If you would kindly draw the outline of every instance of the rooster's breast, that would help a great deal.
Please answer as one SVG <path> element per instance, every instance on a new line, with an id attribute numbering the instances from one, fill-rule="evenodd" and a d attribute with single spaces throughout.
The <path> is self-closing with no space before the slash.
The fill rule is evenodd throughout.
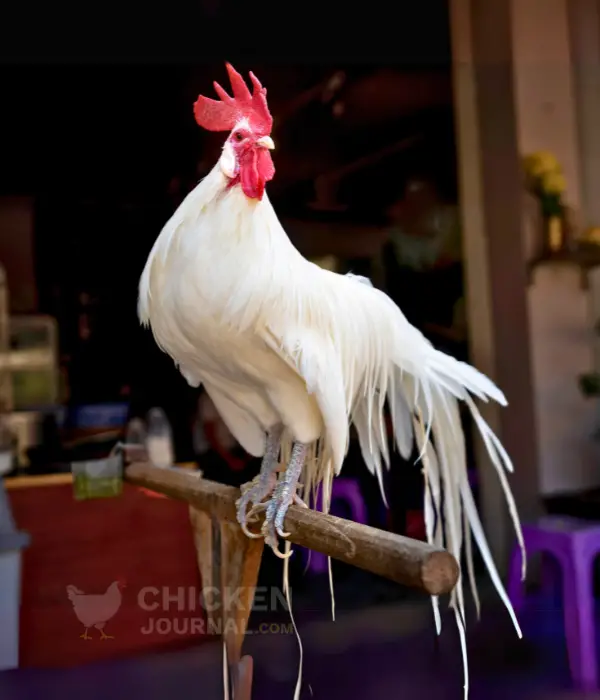
<path id="1" fill-rule="evenodd" d="M 245 443 L 228 413 L 228 407 L 239 409 L 252 418 L 263 431 L 282 421 L 300 439 L 311 441 L 320 435 L 322 428 L 321 415 L 313 396 L 308 393 L 305 383 L 293 369 L 265 343 L 254 326 L 242 330 L 225 321 L 222 307 L 210 304 L 210 300 L 199 298 L 198 303 L 191 303 L 183 284 L 178 290 L 162 298 L 169 300 L 156 310 L 151 319 L 152 328 L 158 343 L 172 358 L 190 384 L 203 384 L 228 427 L 238 442 Z"/>
<path id="2" fill-rule="evenodd" d="M 219 226 L 207 226 L 208 217 L 203 214 L 195 218 L 194 229 L 166 231 L 164 251 L 156 247 L 154 271 L 146 276 L 148 293 L 147 318 L 158 344 L 171 356 L 191 385 L 203 383 L 217 407 L 228 402 L 248 413 L 265 429 L 276 421 L 285 423 L 298 436 L 318 436 L 322 423 L 320 413 L 304 382 L 297 373 L 264 339 L 273 324 L 273 312 L 278 319 L 282 317 L 282 302 L 289 293 L 290 276 L 294 270 L 287 256 L 299 256 L 286 237 L 282 243 L 275 243 L 274 227 L 280 226 L 265 201 L 257 208 L 254 217 L 234 216 L 239 207 L 233 189 L 219 206 L 211 209 L 210 222 Z M 234 220 L 242 227 L 233 232 L 225 230 Z"/>

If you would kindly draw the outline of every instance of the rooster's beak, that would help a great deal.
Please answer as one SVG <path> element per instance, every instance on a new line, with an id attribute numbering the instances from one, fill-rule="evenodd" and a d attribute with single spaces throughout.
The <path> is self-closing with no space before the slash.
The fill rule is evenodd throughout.
<path id="1" fill-rule="evenodd" d="M 256 145 L 259 147 L 265 148 L 269 150 L 273 150 L 275 147 L 275 145 L 271 137 L 267 136 L 265 136 L 257 140 Z"/>

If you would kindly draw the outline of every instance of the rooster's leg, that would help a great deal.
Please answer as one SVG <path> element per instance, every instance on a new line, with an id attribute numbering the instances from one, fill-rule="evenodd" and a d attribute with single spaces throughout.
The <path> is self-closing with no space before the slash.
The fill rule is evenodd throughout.
<path id="1" fill-rule="evenodd" d="M 90 628 L 85 628 L 85 629 L 84 633 L 79 637 L 85 640 L 91 640 L 92 638 L 92 637 L 88 635 L 88 629 Z"/>
<path id="2" fill-rule="evenodd" d="M 278 425 L 271 430 L 267 436 L 265 451 L 261 466 L 260 473 L 249 483 L 242 486 L 242 494 L 237 503 L 237 519 L 246 535 L 256 537 L 247 527 L 248 515 L 247 511 L 248 505 L 256 506 L 272 493 L 277 483 L 276 471 L 277 472 L 281 438 L 284 426 Z"/>
<path id="3" fill-rule="evenodd" d="M 288 533 L 283 532 L 283 525 L 288 508 L 293 503 L 305 504 L 298 498 L 296 491 L 305 461 L 308 446 L 302 443 L 295 443 L 292 450 L 290 460 L 284 474 L 280 479 L 266 508 L 265 520 L 262 529 L 262 533 L 265 538 L 265 543 L 271 547 L 276 555 L 280 557 L 284 556 L 279 552 L 278 547 L 277 535 L 286 538 Z"/>
<path id="4" fill-rule="evenodd" d="M 99 638 L 103 640 L 108 639 L 114 639 L 114 637 L 105 633 L 103 629 L 101 629 L 100 631 L 101 633 L 101 637 Z"/>

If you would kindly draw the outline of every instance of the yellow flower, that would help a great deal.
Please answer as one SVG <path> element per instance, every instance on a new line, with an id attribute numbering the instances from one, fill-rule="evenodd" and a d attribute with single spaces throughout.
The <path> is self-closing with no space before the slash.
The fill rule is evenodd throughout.
<path id="1" fill-rule="evenodd" d="M 543 151 L 539 151 L 529 155 L 525 159 L 525 168 L 528 175 L 533 178 L 538 178 L 548 173 L 557 173 L 561 171 L 560 163 L 556 157 L 551 152 Z"/>
<path id="2" fill-rule="evenodd" d="M 564 193 L 566 189 L 566 181 L 564 176 L 559 172 L 545 172 L 541 178 L 541 188 L 544 193 L 554 195 L 559 195 Z"/>
<path id="3" fill-rule="evenodd" d="M 587 243 L 592 243 L 596 245 L 600 245 L 600 227 L 592 227 L 585 232 L 584 239 Z"/>

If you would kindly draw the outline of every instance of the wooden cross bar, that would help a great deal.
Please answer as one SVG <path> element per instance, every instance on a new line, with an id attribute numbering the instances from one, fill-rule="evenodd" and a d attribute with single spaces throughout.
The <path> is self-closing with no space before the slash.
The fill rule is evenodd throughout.
<path id="1" fill-rule="evenodd" d="M 158 468 L 146 462 L 137 462 L 127 467 L 125 473 L 126 481 L 189 504 L 199 567 L 204 587 L 209 586 L 219 591 L 242 591 L 234 610 L 220 604 L 217 610 L 207 610 L 208 627 L 222 632 L 232 675 L 234 700 L 250 700 L 252 662 L 249 657 L 241 658 L 241 649 L 252 605 L 264 544 L 263 539 L 249 539 L 242 531 L 236 519 L 236 502 L 239 497 L 238 489 L 201 478 L 192 471 Z M 291 543 L 311 549 L 405 585 L 419 589 L 431 595 L 440 595 L 450 592 L 458 581 L 459 569 L 457 562 L 447 551 L 435 548 L 426 543 L 397 535 L 330 515 L 297 506 L 290 506 L 283 526 Z M 256 524 L 257 532 L 262 522 L 262 515 Z"/>

